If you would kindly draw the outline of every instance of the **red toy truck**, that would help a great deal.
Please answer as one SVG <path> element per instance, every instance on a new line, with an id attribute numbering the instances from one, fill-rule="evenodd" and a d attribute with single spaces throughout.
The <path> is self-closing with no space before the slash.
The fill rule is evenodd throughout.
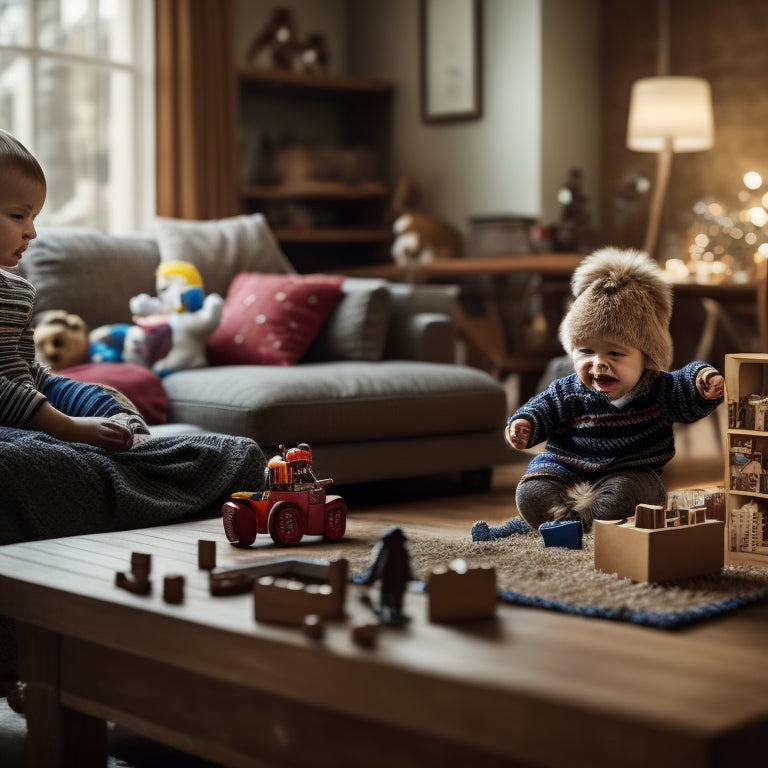
<path id="1" fill-rule="evenodd" d="M 268 490 L 256 492 L 236 492 L 222 507 L 224 531 L 229 541 L 237 546 L 249 546 L 255 541 L 257 534 L 269 534 L 275 543 L 282 545 L 295 545 L 306 535 L 321 535 L 330 540 L 337 540 L 343 537 L 346 527 L 346 503 L 339 495 L 326 495 L 325 487 L 333 483 L 331 479 L 317 480 L 312 473 L 312 455 L 308 444 L 302 443 L 298 447 L 284 450 L 269 461 L 267 471 Z"/>

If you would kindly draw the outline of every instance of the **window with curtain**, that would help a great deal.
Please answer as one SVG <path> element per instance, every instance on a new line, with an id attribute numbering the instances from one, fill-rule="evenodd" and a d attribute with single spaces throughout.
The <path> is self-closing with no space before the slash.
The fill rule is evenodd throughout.
<path id="1" fill-rule="evenodd" d="M 37 156 L 47 174 L 48 197 L 38 220 L 41 225 L 93 227 L 108 232 L 128 232 L 146 228 L 154 214 L 154 129 L 153 0 L 0 0 L 0 126 L 17 136 Z"/>

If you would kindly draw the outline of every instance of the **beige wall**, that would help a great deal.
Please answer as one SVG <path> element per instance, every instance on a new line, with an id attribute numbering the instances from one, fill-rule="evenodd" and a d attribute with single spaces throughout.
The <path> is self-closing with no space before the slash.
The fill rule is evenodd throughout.
<path id="1" fill-rule="evenodd" d="M 669 0 L 669 74 L 705 77 L 711 84 L 715 129 L 715 146 L 707 151 L 674 155 L 660 230 L 660 257 L 685 257 L 690 240 L 688 230 L 694 218 L 693 205 L 699 200 L 716 200 L 732 210 L 739 210 L 738 196 L 743 190 L 742 178 L 746 171 L 757 170 L 765 180 L 762 188 L 753 197 L 757 201 L 768 189 L 768 31 L 765 0 Z M 619 9 L 613 0 L 602 0 L 602 46 L 604 57 L 602 90 L 606 97 L 604 120 L 606 135 L 602 183 L 605 236 L 613 242 L 637 246 L 642 244 L 648 205 L 647 194 L 622 218 L 614 208 L 624 179 L 632 173 L 640 173 L 655 181 L 655 155 L 628 151 L 624 142 L 631 84 L 635 79 L 656 74 L 658 41 L 657 4 L 645 10 L 638 3 Z"/>
<path id="2" fill-rule="evenodd" d="M 598 218 L 599 146 L 599 117 L 596 75 L 599 53 L 594 42 L 597 35 L 597 0 L 483 0 L 483 115 L 480 119 L 440 125 L 422 123 L 420 112 L 419 73 L 419 2 L 415 0 L 306 0 L 290 3 L 296 10 L 302 35 L 316 30 L 325 34 L 333 53 L 331 71 L 385 79 L 394 83 L 393 176 L 411 175 L 422 188 L 424 209 L 450 221 L 466 232 L 469 217 L 477 215 L 524 215 L 550 222 L 558 218 L 557 190 L 573 165 L 583 168 L 594 217 Z M 269 0 L 237 0 L 237 44 L 241 57 L 274 4 Z"/>

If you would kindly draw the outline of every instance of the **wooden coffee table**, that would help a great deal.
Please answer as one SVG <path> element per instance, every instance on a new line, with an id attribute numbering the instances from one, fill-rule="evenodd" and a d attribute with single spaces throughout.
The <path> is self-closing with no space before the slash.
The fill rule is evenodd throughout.
<path id="1" fill-rule="evenodd" d="M 362 766 L 501 765 L 662 767 L 747 765 L 761 753 L 768 720 L 768 607 L 759 606 L 686 630 L 664 631 L 519 607 L 499 606 L 496 618 L 455 625 L 430 624 L 426 619 L 426 596 L 408 593 L 405 605 L 413 621 L 404 629 L 382 629 L 374 648 L 352 642 L 351 626 L 371 618 L 353 586 L 347 597 L 347 618 L 327 622 L 325 638 L 314 641 L 297 629 L 255 622 L 251 596 L 211 597 L 206 573 L 197 568 L 197 540 L 218 539 L 218 565 L 233 564 L 249 555 L 226 544 L 218 520 L 142 530 L 26 543 L 0 548 L 0 612 L 18 619 L 22 670 L 28 686 L 30 766 L 76 765 L 80 768 L 105 764 L 106 721 L 115 721 L 147 737 L 228 766 Z M 115 572 L 127 570 L 133 551 L 152 554 L 153 593 L 146 597 L 115 587 Z M 175 606 L 162 600 L 162 577 L 173 572 L 186 576 L 185 601 Z M 275 550 L 275 556 L 312 557 L 312 547 Z M 351 518 L 347 538 L 353 542 L 358 521 Z"/>

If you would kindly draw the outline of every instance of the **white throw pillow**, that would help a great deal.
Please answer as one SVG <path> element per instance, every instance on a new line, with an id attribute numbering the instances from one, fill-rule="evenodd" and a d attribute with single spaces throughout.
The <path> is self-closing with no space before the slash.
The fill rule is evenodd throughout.
<path id="1" fill-rule="evenodd" d="M 235 275 L 241 272 L 295 273 L 295 269 L 282 252 L 263 215 L 258 213 L 222 219 L 201 221 L 164 218 L 157 219 L 156 232 L 158 245 L 162 261 L 183 260 L 191 263 L 200 271 L 205 293 L 217 293 L 223 297 Z"/>

